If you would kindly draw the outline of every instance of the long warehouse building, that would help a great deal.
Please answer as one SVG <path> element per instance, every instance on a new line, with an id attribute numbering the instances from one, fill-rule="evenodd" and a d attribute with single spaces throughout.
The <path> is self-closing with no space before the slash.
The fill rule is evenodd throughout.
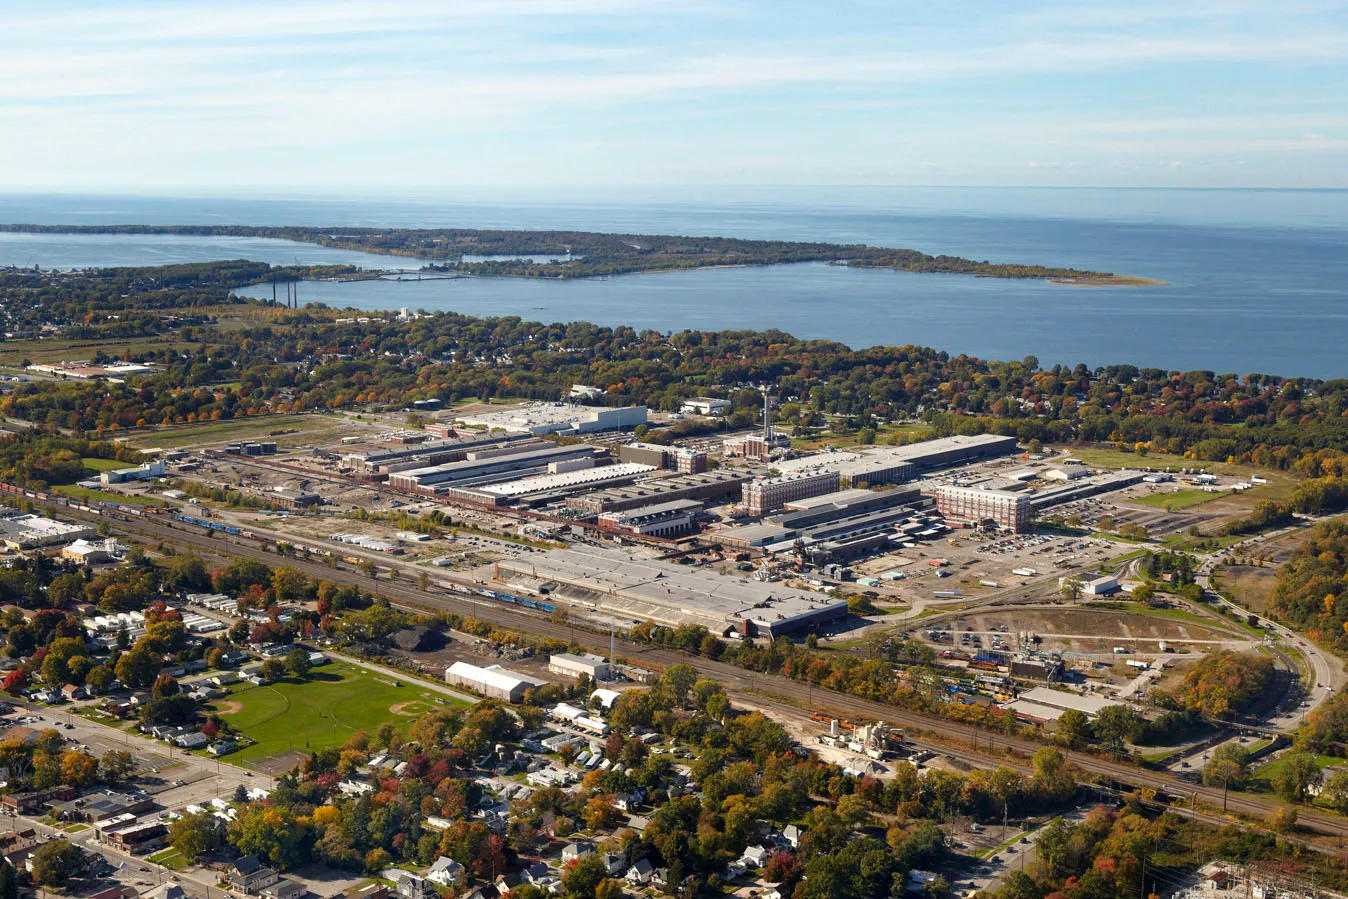
<path id="1" fill-rule="evenodd" d="M 623 619 L 636 619 L 672 627 L 698 623 L 716 634 L 774 638 L 802 634 L 843 618 L 849 613 L 846 601 L 777 584 L 752 581 L 731 575 L 649 559 L 606 548 L 572 547 L 496 562 L 496 575 L 514 590 L 549 596 L 577 605 L 612 613 Z"/>
<path id="2" fill-rule="evenodd" d="M 606 450 L 584 445 L 560 446 L 549 445 L 545 448 L 506 454 L 493 454 L 484 459 L 469 459 L 444 465 L 399 472 L 389 475 L 389 485 L 398 489 L 427 493 L 443 493 L 454 487 L 482 485 L 532 475 L 548 473 L 550 465 L 577 460 L 596 460 L 607 456 Z"/>
<path id="3" fill-rule="evenodd" d="M 647 479 L 625 487 L 616 487 L 567 499 L 566 507 L 578 512 L 594 515 L 670 502 L 678 499 L 711 500 L 729 498 L 741 493 L 741 485 L 752 478 L 752 474 L 746 470 L 722 469 L 694 474 L 681 474 L 668 477 Z"/>

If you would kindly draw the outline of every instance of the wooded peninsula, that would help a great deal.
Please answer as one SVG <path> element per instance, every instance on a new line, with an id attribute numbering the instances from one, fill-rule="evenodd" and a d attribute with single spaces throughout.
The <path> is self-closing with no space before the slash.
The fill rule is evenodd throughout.
<path id="1" fill-rule="evenodd" d="M 980 261 L 949 255 L 929 255 L 916 250 L 864 245 L 700 237 L 559 231 L 452 229 L 271 227 L 208 225 L 104 225 L 95 226 L 0 224 L 0 233 L 27 233 L 216 236 L 282 239 L 347 250 L 428 260 L 427 270 L 474 275 L 566 279 L 735 266 L 756 266 L 812 262 L 922 273 L 962 274 L 996 278 L 1050 280 L 1069 284 L 1104 286 L 1153 286 L 1164 282 L 1072 268 Z"/>

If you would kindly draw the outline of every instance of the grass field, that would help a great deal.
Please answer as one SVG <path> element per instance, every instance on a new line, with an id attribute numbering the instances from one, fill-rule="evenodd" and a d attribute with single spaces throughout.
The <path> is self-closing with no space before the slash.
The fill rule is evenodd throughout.
<path id="1" fill-rule="evenodd" d="M 116 470 L 133 467 L 131 464 L 114 460 L 89 457 L 83 457 L 81 460 L 82 465 L 87 469 L 95 472 L 102 472 Z"/>
<path id="2" fill-rule="evenodd" d="M 278 444 L 293 443 L 302 437 L 311 438 L 335 431 L 343 427 L 343 420 L 336 416 L 307 414 L 303 415 L 272 415 L 169 426 L 135 434 L 132 439 L 137 446 L 170 448 L 266 437 L 272 432 L 293 429 L 300 433 L 276 436 Z"/>
<path id="3" fill-rule="evenodd" d="M 127 495 L 73 485 L 59 485 L 51 487 L 51 491 L 73 498 L 106 502 L 152 506 L 160 504 L 161 499 L 134 495 Z"/>
<path id="4" fill-rule="evenodd" d="M 372 730 L 388 721 L 404 727 L 441 704 L 436 700 L 455 701 L 446 696 L 430 692 L 410 681 L 401 681 L 342 663 L 333 663 L 313 670 L 307 681 L 288 680 L 261 687 L 243 685 L 232 690 L 227 700 L 215 702 L 222 716 L 235 730 L 256 742 L 229 757 L 232 762 L 256 761 L 293 750 L 305 751 L 344 743 L 355 731 Z"/>
<path id="5" fill-rule="evenodd" d="M 1187 468 L 1191 469 L 1200 468 L 1211 473 L 1246 478 L 1255 473 L 1268 479 L 1270 483 L 1255 487 L 1238 496 L 1218 494 L 1212 498 L 1224 496 L 1229 500 L 1241 500 L 1251 505 L 1258 499 L 1286 500 L 1297 482 L 1296 478 L 1284 472 L 1262 468 L 1252 465 L 1193 460 L 1165 453 L 1151 452 L 1144 456 L 1103 447 L 1062 447 L 1073 457 L 1092 467 L 1108 469 L 1129 468 L 1133 469 L 1148 468 L 1177 471 Z"/>
<path id="6" fill-rule="evenodd" d="M 1257 784 L 1271 789 L 1272 780 L 1284 768 L 1286 754 L 1277 759 L 1253 771 L 1252 779 Z M 1320 769 L 1343 764 L 1348 761 L 1342 758 L 1326 755 L 1315 755 L 1315 762 Z"/>
<path id="7" fill-rule="evenodd" d="M 1183 489 L 1169 492 L 1157 493 L 1128 500 L 1130 502 L 1168 511 L 1180 511 L 1197 506 L 1210 501 L 1228 496 L 1225 492 L 1212 492 L 1196 489 Z"/>

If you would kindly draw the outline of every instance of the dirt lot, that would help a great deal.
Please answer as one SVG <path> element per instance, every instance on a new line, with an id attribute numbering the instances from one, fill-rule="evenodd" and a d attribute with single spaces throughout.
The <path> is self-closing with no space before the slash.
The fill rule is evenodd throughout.
<path id="1" fill-rule="evenodd" d="M 458 660 L 483 667 L 499 665 L 542 681 L 561 683 L 568 681 L 565 677 L 547 671 L 547 654 L 524 655 L 520 648 L 497 644 L 457 631 L 447 633 L 449 640 L 441 649 L 424 652 L 413 652 L 394 649 L 394 654 L 399 655 L 417 664 L 426 673 L 441 677 L 445 669 Z"/>
<path id="2" fill-rule="evenodd" d="M 1113 646 L 1123 646 L 1132 651 L 1159 652 L 1159 641 L 1198 652 L 1225 647 L 1235 648 L 1248 645 L 1250 641 L 1239 635 L 1195 622 L 1121 610 L 1078 608 L 982 610 L 947 616 L 941 620 L 954 631 L 953 643 L 942 641 L 936 645 L 966 649 L 990 647 L 992 635 L 1001 634 L 1005 647 L 1014 649 L 1019 631 L 1030 631 L 1043 638 L 1038 648 L 1102 656 L 1112 655 Z M 923 622 L 917 634 L 925 640 L 932 625 L 930 620 Z M 971 642 L 963 643 L 960 635 L 966 632 L 971 633 Z M 972 636 L 979 636 L 981 643 L 972 643 Z"/>

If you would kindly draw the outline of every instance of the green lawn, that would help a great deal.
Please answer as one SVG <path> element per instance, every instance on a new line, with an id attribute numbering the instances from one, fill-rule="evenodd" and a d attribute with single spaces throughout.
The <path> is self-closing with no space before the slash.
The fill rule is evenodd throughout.
<path id="1" fill-rule="evenodd" d="M 1127 501 L 1168 511 L 1181 511 L 1229 495 L 1223 491 L 1216 491 L 1210 492 L 1199 489 L 1183 489 L 1172 491 L 1152 494 Z"/>
<path id="2" fill-rule="evenodd" d="M 314 669 L 307 681 L 288 680 L 261 687 L 242 685 L 233 689 L 227 699 L 243 706 L 235 712 L 226 702 L 216 701 L 223 717 L 235 730 L 256 742 L 229 756 L 233 762 L 255 761 L 292 750 L 304 751 L 341 744 L 357 731 L 371 730 L 388 721 L 404 727 L 438 706 L 438 700 L 454 701 L 448 697 L 428 691 L 416 684 L 341 663 L 334 663 Z"/>
<path id="3" fill-rule="evenodd" d="M 88 457 L 84 457 L 80 460 L 84 468 L 97 472 L 102 472 L 134 467 L 132 464 L 118 461 L 99 458 Z"/>
<path id="4" fill-rule="evenodd" d="M 161 504 L 161 499 L 136 495 L 127 495 L 73 485 L 58 485 L 51 488 L 52 492 L 59 493 L 72 498 L 95 501 L 153 506 Z"/>
<path id="5" fill-rule="evenodd" d="M 1277 759 L 1257 769 L 1253 773 L 1252 779 L 1257 782 L 1261 782 L 1265 785 L 1271 785 L 1272 780 L 1281 770 L 1285 763 L 1286 756 L 1285 754 Z M 1341 765 L 1348 761 L 1342 758 L 1326 755 L 1315 755 L 1315 762 L 1320 769 L 1336 765 Z"/>
<path id="6" fill-rule="evenodd" d="M 188 864 L 188 859 L 175 849 L 169 848 L 148 856 L 148 860 L 170 870 L 179 870 Z"/>

